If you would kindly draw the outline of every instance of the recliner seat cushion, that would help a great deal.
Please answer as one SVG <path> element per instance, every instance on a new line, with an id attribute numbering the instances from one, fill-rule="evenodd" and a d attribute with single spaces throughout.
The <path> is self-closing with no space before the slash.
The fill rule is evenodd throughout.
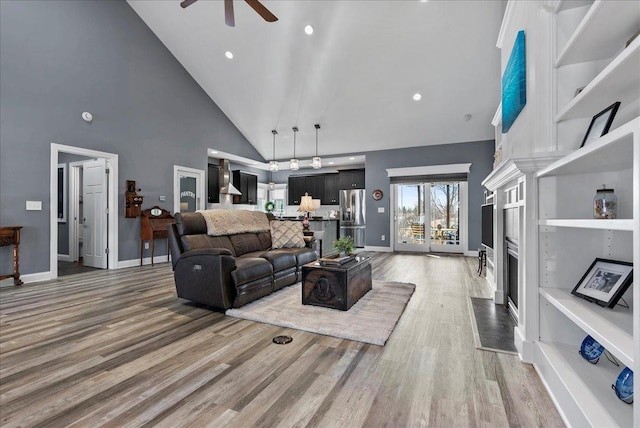
<path id="1" fill-rule="evenodd" d="M 236 286 L 236 287 L 262 278 L 269 277 L 273 274 L 273 268 L 270 262 L 262 258 L 236 258 L 236 268 L 232 273 L 232 277 Z"/>
<path id="2" fill-rule="evenodd" d="M 291 254 L 295 255 L 297 262 L 297 266 L 300 267 L 303 265 L 317 260 L 317 255 L 313 249 L 307 248 L 295 248 L 286 250 Z"/>
<path id="3" fill-rule="evenodd" d="M 272 250 L 264 253 L 261 257 L 267 260 L 272 264 L 274 272 L 278 272 L 288 268 L 296 267 L 297 263 L 296 256 L 288 249 L 284 250 Z"/>

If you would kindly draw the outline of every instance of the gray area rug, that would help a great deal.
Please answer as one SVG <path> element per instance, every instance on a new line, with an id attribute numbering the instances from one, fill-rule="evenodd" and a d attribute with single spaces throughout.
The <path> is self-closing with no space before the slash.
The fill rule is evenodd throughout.
<path id="1" fill-rule="evenodd" d="M 301 283 L 286 287 L 270 295 L 239 308 L 226 310 L 225 315 L 300 330 L 383 346 L 393 331 L 415 289 L 414 284 L 373 280 L 372 289 L 347 311 L 343 311 L 302 304 Z"/>

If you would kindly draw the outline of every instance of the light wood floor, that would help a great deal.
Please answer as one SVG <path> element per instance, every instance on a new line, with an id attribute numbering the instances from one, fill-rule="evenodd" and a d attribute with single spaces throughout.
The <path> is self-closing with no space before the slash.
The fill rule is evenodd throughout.
<path id="1" fill-rule="evenodd" d="M 0 288 L 0 427 L 190 426 L 194 427 L 307 426 L 320 427 L 403 426 L 463 427 L 468 426 L 554 427 L 564 425 L 533 368 L 520 362 L 516 356 L 475 350 L 466 296 L 489 296 L 486 282 L 476 274 L 477 259 L 452 256 L 399 255 L 376 253 L 373 262 L 373 278 L 416 283 L 416 291 L 385 348 L 232 318 L 177 300 L 169 264 L 77 274 L 42 283 Z M 273 335 L 290 334 L 295 340 L 286 346 L 271 344 Z"/>

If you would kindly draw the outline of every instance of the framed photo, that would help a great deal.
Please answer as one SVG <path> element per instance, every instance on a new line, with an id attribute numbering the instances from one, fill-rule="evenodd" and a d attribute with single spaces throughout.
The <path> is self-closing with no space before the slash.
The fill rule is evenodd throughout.
<path id="1" fill-rule="evenodd" d="M 585 136 L 580 147 L 582 147 L 606 134 L 609 130 L 618 109 L 621 103 L 620 102 L 616 102 L 593 117 Z"/>
<path id="2" fill-rule="evenodd" d="M 571 294 L 581 297 L 605 307 L 613 308 L 632 282 L 633 263 L 596 258 L 574 289 Z"/>

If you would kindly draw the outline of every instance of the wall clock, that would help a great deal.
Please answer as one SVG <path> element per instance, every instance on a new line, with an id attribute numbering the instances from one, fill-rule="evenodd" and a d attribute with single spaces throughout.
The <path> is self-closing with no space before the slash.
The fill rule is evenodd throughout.
<path id="1" fill-rule="evenodd" d="M 377 189 L 373 191 L 372 195 L 373 199 L 377 201 L 381 200 L 383 196 L 383 192 L 381 190 Z"/>

